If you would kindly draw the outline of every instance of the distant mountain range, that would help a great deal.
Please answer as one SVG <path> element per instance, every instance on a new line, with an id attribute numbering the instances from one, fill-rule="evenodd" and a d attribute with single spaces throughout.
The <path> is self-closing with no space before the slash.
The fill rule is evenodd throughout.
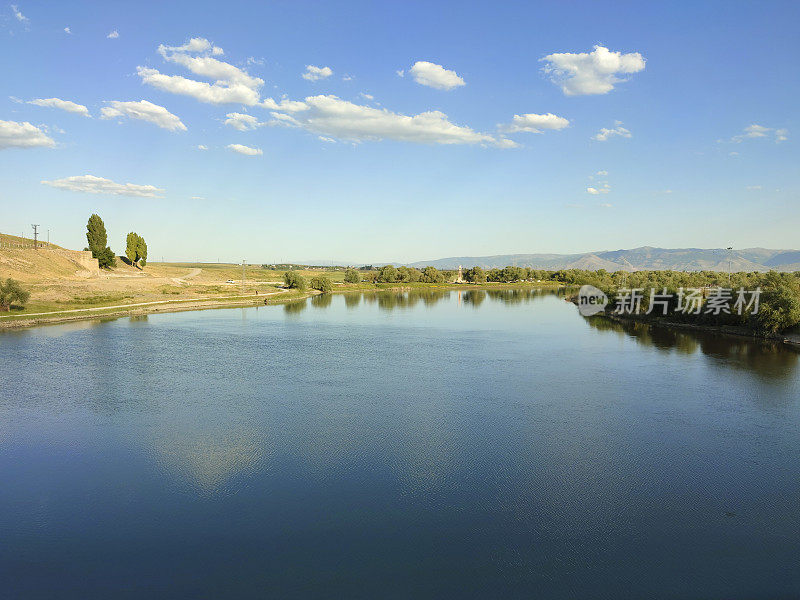
<path id="1" fill-rule="evenodd" d="M 503 267 L 508 265 L 550 270 L 574 269 L 618 271 L 657 270 L 695 271 L 705 270 L 728 271 L 729 251 L 725 249 L 709 249 L 689 248 L 675 249 L 648 247 L 641 247 L 636 249 L 594 252 L 578 254 L 516 254 L 472 257 L 465 256 L 415 262 L 408 265 L 419 268 L 431 266 L 441 269 L 455 269 L 460 265 L 464 267 L 480 266 L 485 269 Z M 731 251 L 731 269 L 735 272 L 766 271 L 770 270 L 785 271 L 800 271 L 800 250 L 780 250 L 757 248 Z"/>

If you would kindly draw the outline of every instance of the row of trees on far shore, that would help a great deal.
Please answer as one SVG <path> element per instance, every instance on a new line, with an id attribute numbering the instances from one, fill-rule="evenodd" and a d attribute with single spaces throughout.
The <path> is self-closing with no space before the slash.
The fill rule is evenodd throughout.
<path id="1" fill-rule="evenodd" d="M 92 257 L 98 259 L 99 268 L 107 269 L 116 266 L 116 256 L 107 244 L 107 232 L 103 221 L 98 214 L 91 214 L 87 224 L 87 241 L 88 245 L 86 249 L 92 252 Z M 134 232 L 130 232 L 126 239 L 126 257 L 130 264 L 141 269 L 145 266 L 147 259 L 147 245 L 143 237 Z"/>
<path id="2" fill-rule="evenodd" d="M 300 290 L 305 290 L 308 286 L 306 280 L 296 271 L 290 270 L 284 273 L 284 284 L 286 288 Z M 333 286 L 329 278 L 324 276 L 317 276 L 310 279 L 310 287 L 323 293 L 328 293 L 332 292 Z"/>
<path id="3" fill-rule="evenodd" d="M 761 303 L 757 314 L 732 315 L 724 313 L 717 315 L 703 315 L 700 320 L 713 325 L 736 325 L 767 333 L 774 333 L 800 327 L 800 273 L 756 272 L 727 273 L 716 271 L 663 271 L 609 272 L 602 269 L 595 271 L 572 269 L 551 270 L 512 266 L 485 270 L 478 265 L 461 271 L 465 282 L 478 284 L 489 283 L 544 282 L 575 286 L 589 284 L 603 290 L 612 301 L 622 289 L 658 290 L 677 295 L 679 289 L 698 288 L 702 289 L 725 288 L 735 290 L 761 290 Z M 431 266 L 421 269 L 388 265 L 364 275 L 364 280 L 377 283 L 435 283 L 456 281 L 455 271 L 439 271 Z M 347 270 L 346 282 L 358 283 L 360 277 L 356 270 Z M 649 299 L 646 295 L 644 304 L 645 308 Z M 678 314 L 674 317 L 680 319 L 682 315 Z"/>
<path id="4" fill-rule="evenodd" d="M 638 289 L 645 290 L 642 308 L 647 309 L 650 289 L 677 296 L 678 289 L 705 289 L 704 299 L 715 287 L 733 290 L 761 290 L 759 311 L 753 314 L 702 314 L 695 322 L 713 325 L 745 326 L 755 331 L 770 333 L 785 331 L 800 326 L 800 273 L 756 272 L 727 273 L 716 271 L 663 271 L 609 272 L 602 269 L 595 271 L 572 269 L 551 270 L 512 266 L 489 269 L 476 266 L 462 270 L 463 281 L 473 284 L 534 282 L 559 284 L 572 287 L 590 284 L 605 292 L 614 307 L 614 300 L 622 290 Z M 362 282 L 380 284 L 405 283 L 451 283 L 457 280 L 457 272 L 447 270 L 441 271 L 433 267 L 418 268 L 386 265 L 371 271 L 349 268 L 345 270 L 344 283 L 355 284 Z M 284 279 L 286 287 L 303 290 L 309 285 L 297 271 L 286 271 Z M 332 286 L 326 277 L 314 277 L 311 281 L 311 288 L 328 293 Z M 677 311 L 671 318 L 679 320 L 683 318 Z"/>

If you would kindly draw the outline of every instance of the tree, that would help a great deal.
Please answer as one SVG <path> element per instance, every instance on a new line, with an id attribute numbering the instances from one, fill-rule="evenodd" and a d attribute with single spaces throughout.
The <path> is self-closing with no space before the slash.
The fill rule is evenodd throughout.
<path id="1" fill-rule="evenodd" d="M 131 232 L 127 235 L 126 242 L 126 256 L 132 265 L 135 265 L 137 261 L 137 254 L 138 242 L 139 236 L 135 232 Z"/>
<path id="2" fill-rule="evenodd" d="M 131 264 L 140 268 L 144 267 L 146 263 L 147 253 L 147 246 L 143 237 L 140 236 L 134 232 L 130 232 L 127 236 L 126 243 L 126 255 Z"/>
<path id="3" fill-rule="evenodd" d="M 89 219 L 87 225 L 87 240 L 89 248 L 93 255 L 95 257 L 107 246 L 107 235 L 104 223 L 98 214 L 92 214 Z"/>
<path id="4" fill-rule="evenodd" d="M 383 283 L 393 283 L 397 282 L 398 278 L 398 272 L 396 268 L 392 265 L 386 265 L 379 269 L 377 277 L 377 281 Z"/>
<path id="5" fill-rule="evenodd" d="M 102 219 L 96 214 L 92 214 L 89 219 L 87 225 L 87 240 L 89 249 L 92 253 L 93 258 L 97 258 L 100 268 L 107 268 L 115 266 L 116 262 L 115 256 L 113 252 L 107 245 L 107 233 Z"/>
<path id="6" fill-rule="evenodd" d="M 789 274 L 781 274 L 771 271 L 765 277 L 763 290 L 758 311 L 756 316 L 759 327 L 764 331 L 772 333 L 783 331 L 800 323 L 800 297 L 798 297 L 798 287 Z"/>
<path id="7" fill-rule="evenodd" d="M 435 268 L 431 266 L 423 268 L 422 274 L 421 281 L 425 283 L 440 283 L 444 281 L 444 276 Z"/>
<path id="8" fill-rule="evenodd" d="M 289 270 L 284 275 L 284 283 L 287 288 L 300 290 L 304 290 L 306 287 L 306 282 L 304 278 L 295 271 Z"/>
<path id="9" fill-rule="evenodd" d="M 361 280 L 360 276 L 355 269 L 350 268 L 345 271 L 344 280 L 345 283 L 359 283 Z"/>
<path id="10" fill-rule="evenodd" d="M 98 263 L 101 268 L 111 268 L 116 266 L 116 257 L 113 251 L 108 247 L 106 247 L 100 251 L 96 258 L 98 259 Z"/>
<path id="11" fill-rule="evenodd" d="M 22 288 L 16 280 L 9 278 L 4 282 L 0 281 L 0 310 L 5 311 L 9 311 L 13 302 L 23 306 L 30 298 L 30 293 Z"/>
<path id="12" fill-rule="evenodd" d="M 137 251 L 139 258 L 139 263 L 142 268 L 146 265 L 147 257 L 147 245 L 143 237 L 139 237 L 139 245 Z"/>
<path id="13" fill-rule="evenodd" d="M 476 283 L 484 283 L 488 280 L 486 274 L 482 268 L 478 266 L 476 266 L 471 269 L 467 269 L 464 273 L 464 279 L 469 282 Z"/>
<path id="14" fill-rule="evenodd" d="M 397 281 L 402 282 L 414 283 L 419 282 L 422 278 L 422 272 L 416 268 L 412 268 L 404 266 L 402 266 L 397 269 Z"/>
<path id="15" fill-rule="evenodd" d="M 332 285 L 330 280 L 326 277 L 320 276 L 311 279 L 310 285 L 312 289 L 318 290 L 324 293 L 330 293 L 332 290 Z"/>

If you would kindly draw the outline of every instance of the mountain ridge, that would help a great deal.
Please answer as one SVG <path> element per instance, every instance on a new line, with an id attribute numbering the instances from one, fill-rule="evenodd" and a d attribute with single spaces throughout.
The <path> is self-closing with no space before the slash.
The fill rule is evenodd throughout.
<path id="1" fill-rule="evenodd" d="M 724 248 L 661 248 L 649 246 L 643 246 L 638 248 L 567 254 L 541 253 L 451 257 L 413 262 L 407 266 L 419 268 L 431 266 L 441 269 L 454 269 L 460 266 L 466 267 L 479 266 L 486 269 L 516 266 L 550 270 L 573 269 L 618 271 L 657 270 L 696 271 L 704 270 L 727 271 L 729 266 L 729 251 Z M 800 251 L 783 249 L 747 248 L 730 252 L 730 267 L 732 271 L 791 271 L 800 270 Z"/>

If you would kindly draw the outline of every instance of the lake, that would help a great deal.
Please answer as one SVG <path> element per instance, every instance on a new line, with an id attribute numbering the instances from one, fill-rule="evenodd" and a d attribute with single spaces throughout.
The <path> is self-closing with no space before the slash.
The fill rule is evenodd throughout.
<path id="1" fill-rule="evenodd" d="M 508 290 L 324 295 L 289 305 L 176 313 L 68 324 L 0 334 L 0 598 L 11 598 L 703 598 L 787 598 L 800 596 L 800 354 L 779 346 L 584 318 L 557 294 Z"/>

